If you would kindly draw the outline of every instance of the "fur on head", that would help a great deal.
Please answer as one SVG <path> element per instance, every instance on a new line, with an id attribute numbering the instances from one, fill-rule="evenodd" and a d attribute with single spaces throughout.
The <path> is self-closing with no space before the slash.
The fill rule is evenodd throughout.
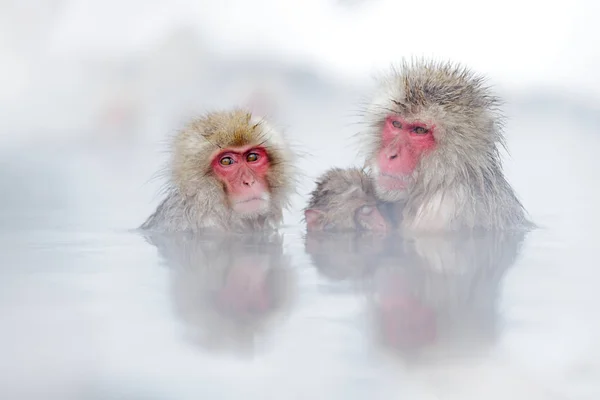
<path id="1" fill-rule="evenodd" d="M 360 134 L 366 154 L 366 164 L 374 177 L 381 175 L 376 156 L 382 148 L 382 130 L 388 116 L 400 117 L 408 121 L 426 121 L 436 127 L 433 133 L 435 145 L 432 151 L 422 156 L 407 181 L 406 190 L 400 191 L 388 190 L 376 184 L 376 192 L 379 198 L 386 201 L 407 200 L 403 215 L 403 227 L 415 230 L 442 230 L 479 227 L 488 228 L 505 228 L 528 224 L 521 204 L 503 175 L 499 147 L 505 145 L 502 131 L 503 117 L 499 109 L 501 102 L 484 83 L 484 79 L 461 65 L 421 60 L 403 62 L 380 80 L 378 89 L 366 111 L 367 130 Z"/>
<path id="2" fill-rule="evenodd" d="M 318 178 L 316 187 L 310 194 L 309 203 L 305 210 L 305 217 L 308 223 L 314 223 L 325 228 L 325 230 L 351 230 L 363 228 L 356 214 L 363 211 L 368 212 L 376 211 L 377 201 L 371 180 L 364 170 L 356 168 L 343 169 L 339 168 L 331 168 Z"/>
<path id="3" fill-rule="evenodd" d="M 192 121 L 174 137 L 172 145 L 172 156 L 168 170 L 169 178 L 166 189 L 167 197 L 141 227 L 148 229 L 156 228 L 169 231 L 195 231 L 205 228 L 242 231 L 274 228 L 281 223 L 283 209 L 289 205 L 289 197 L 294 189 L 295 177 L 293 163 L 294 159 L 293 154 L 284 137 L 264 120 L 243 109 L 235 109 L 228 111 L 214 111 Z M 266 150 L 269 162 L 269 168 L 266 175 L 268 207 L 259 213 L 248 215 L 240 215 L 232 211 L 226 192 L 226 185 L 217 178 L 212 168 L 211 163 L 216 154 L 228 147 L 259 146 Z"/>

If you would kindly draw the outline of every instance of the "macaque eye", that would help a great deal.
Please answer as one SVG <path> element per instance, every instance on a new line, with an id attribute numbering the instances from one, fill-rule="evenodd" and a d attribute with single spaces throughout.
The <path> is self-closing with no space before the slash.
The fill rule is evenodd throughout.
<path id="1" fill-rule="evenodd" d="M 230 157 L 224 157 L 220 159 L 219 163 L 222 165 L 226 166 L 230 165 L 234 163 L 234 160 Z"/>
<path id="2" fill-rule="evenodd" d="M 402 128 L 402 124 L 398 121 L 393 121 L 392 123 L 393 127 L 400 129 Z"/>
<path id="3" fill-rule="evenodd" d="M 429 130 L 423 127 L 415 127 L 413 130 L 413 132 L 417 134 L 422 135 L 429 133 Z"/>
<path id="4" fill-rule="evenodd" d="M 254 162 L 258 160 L 259 159 L 259 155 L 256 153 L 251 153 L 247 155 L 246 160 L 249 162 Z"/>
<path id="5" fill-rule="evenodd" d="M 369 215 L 373 211 L 373 207 L 369 206 L 364 206 L 360 208 L 359 212 L 364 215 Z"/>

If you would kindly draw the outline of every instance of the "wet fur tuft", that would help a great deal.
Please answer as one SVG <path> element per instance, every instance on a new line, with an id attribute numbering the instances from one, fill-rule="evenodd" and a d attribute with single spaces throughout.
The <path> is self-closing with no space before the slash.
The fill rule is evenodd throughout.
<path id="1" fill-rule="evenodd" d="M 372 182 L 369 176 L 364 170 L 356 168 L 350 168 L 346 169 L 338 168 L 332 168 L 327 171 L 318 178 L 316 183 L 316 187 L 311 193 L 309 197 L 309 202 L 305 210 L 316 210 L 323 213 L 324 225 L 332 224 L 336 230 L 353 230 L 356 226 L 355 216 L 358 209 L 363 206 L 368 205 L 375 207 L 377 203 Z"/>

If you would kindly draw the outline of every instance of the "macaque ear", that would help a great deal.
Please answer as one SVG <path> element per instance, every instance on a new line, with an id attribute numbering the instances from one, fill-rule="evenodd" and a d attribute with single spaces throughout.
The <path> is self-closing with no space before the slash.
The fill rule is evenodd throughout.
<path id="1" fill-rule="evenodd" d="M 322 211 L 311 209 L 307 209 L 304 213 L 308 231 L 317 231 L 323 229 L 323 218 L 324 214 Z"/>

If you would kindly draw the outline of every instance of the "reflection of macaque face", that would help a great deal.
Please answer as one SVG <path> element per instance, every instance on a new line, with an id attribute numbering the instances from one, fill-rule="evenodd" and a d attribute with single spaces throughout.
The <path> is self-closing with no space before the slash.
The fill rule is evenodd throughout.
<path id="1" fill-rule="evenodd" d="M 428 305 L 416 294 L 412 292 L 411 285 L 415 283 L 401 269 L 385 275 L 385 280 L 378 289 L 376 310 L 381 326 L 381 335 L 383 340 L 388 346 L 405 349 L 414 349 L 431 344 L 436 340 L 437 328 L 436 311 Z"/>
<path id="2" fill-rule="evenodd" d="M 176 311 L 186 326 L 186 335 L 194 342 L 205 348 L 241 347 L 252 348 L 256 336 L 265 330 L 287 306 L 291 297 L 292 278 L 289 259 L 283 252 L 281 235 L 274 233 L 248 235 L 223 235 L 202 236 L 198 235 L 154 236 L 151 239 L 172 270 L 172 290 Z"/>
<path id="3" fill-rule="evenodd" d="M 515 232 L 479 232 L 475 234 L 458 233 L 454 235 L 403 238 L 399 236 L 388 236 L 379 252 L 368 255 L 374 270 L 372 275 L 365 276 L 369 308 L 372 314 L 376 336 L 384 348 L 397 350 L 404 355 L 447 355 L 457 351 L 461 355 L 475 352 L 497 338 L 498 331 L 496 303 L 499 286 L 505 272 L 516 260 L 524 234 Z"/>
<path id="4" fill-rule="evenodd" d="M 216 302 L 220 309 L 225 314 L 231 314 L 240 317 L 248 317 L 252 315 L 259 315 L 267 312 L 275 306 L 274 294 L 270 285 L 269 279 L 271 278 L 269 269 L 263 267 L 269 265 L 268 257 L 258 254 L 242 256 L 234 261 L 224 280 L 223 285 L 217 293 L 216 298 Z"/>
<path id="5" fill-rule="evenodd" d="M 379 275 L 376 310 L 381 326 L 381 335 L 384 342 L 389 346 L 404 349 L 413 349 L 432 344 L 436 340 L 437 328 L 437 312 L 429 305 L 415 292 L 415 288 L 420 282 L 416 281 L 414 276 L 409 276 L 412 271 L 407 271 L 400 268 L 396 268 Z"/>

